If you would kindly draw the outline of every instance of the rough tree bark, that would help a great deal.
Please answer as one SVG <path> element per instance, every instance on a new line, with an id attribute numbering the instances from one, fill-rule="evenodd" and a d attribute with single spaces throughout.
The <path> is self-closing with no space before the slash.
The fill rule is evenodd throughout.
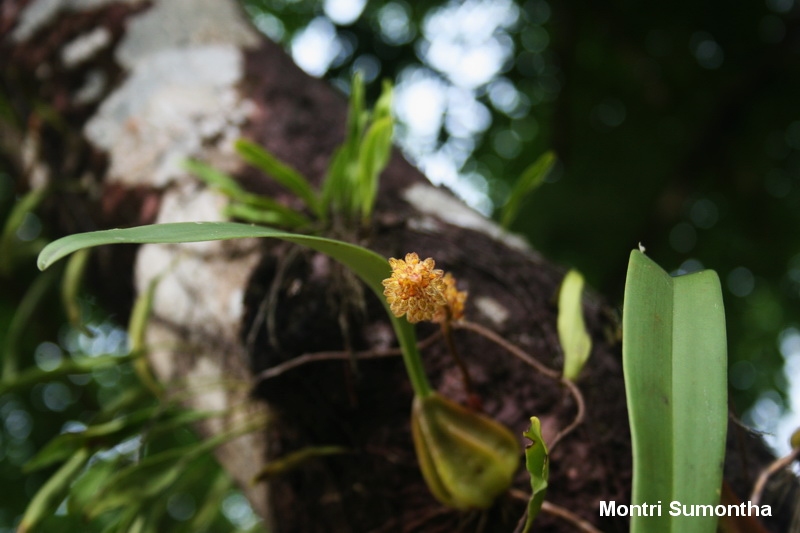
<path id="1" fill-rule="evenodd" d="M 278 531 L 512 531 L 525 505 L 508 496 L 487 513 L 460 513 L 442 508 L 429 494 L 418 472 L 409 435 L 410 388 L 398 358 L 360 361 L 355 371 L 342 361 L 309 364 L 265 382 L 254 377 L 265 368 L 306 353 L 344 349 L 385 350 L 393 345 L 392 333 L 377 300 L 354 289 L 335 265 L 321 256 L 276 243 L 236 242 L 100 250 L 96 255 L 94 286 L 116 310 L 129 309 L 133 294 L 161 274 L 148 333 L 151 365 L 163 383 L 205 391 L 190 398 L 192 408 L 228 410 L 230 417 L 201 425 L 203 434 L 212 434 L 249 417 L 268 411 L 274 420 L 267 432 L 245 436 L 218 450 L 218 459 L 246 491 L 255 509 Z M 62 188 L 45 206 L 56 233 L 65 233 L 154 222 L 218 220 L 225 201 L 180 169 L 183 158 L 200 158 L 233 174 L 249 189 L 297 206 L 296 200 L 238 161 L 230 142 L 242 136 L 256 141 L 318 183 L 325 171 L 332 151 L 343 137 L 346 100 L 322 81 L 304 75 L 278 47 L 254 32 L 233 0 L 5 0 L 0 11 L 2 86 L 24 128 L 1 122 L 4 156 L 26 179 L 20 188 L 79 181 L 81 190 Z M 565 271 L 431 185 L 396 153 L 382 178 L 374 225 L 356 240 L 389 257 L 415 251 L 453 272 L 470 294 L 467 315 L 557 369 L 560 364 L 553 299 Z M 626 519 L 599 519 L 599 500 L 630 500 L 630 449 L 615 315 L 599 297 L 585 300 L 586 319 L 595 343 L 591 359 L 579 382 L 589 407 L 585 423 L 553 453 L 549 499 L 608 531 L 627 531 Z M 532 415 L 541 417 L 546 439 L 571 422 L 576 407 L 564 390 L 483 338 L 462 330 L 457 340 L 487 412 L 521 435 Z M 354 450 L 353 454 L 314 462 L 269 484 L 250 485 L 250 478 L 271 458 L 311 444 L 342 444 Z M 459 375 L 439 341 L 423 352 L 433 383 L 447 395 L 463 400 Z M 732 461 L 727 476 L 745 500 L 746 477 L 767 459 L 753 440 L 749 466 Z M 571 531 L 573 526 L 544 515 L 539 531 Z M 776 532 L 788 527 L 786 512 L 770 525 Z M 521 471 L 514 486 L 529 488 Z M 420 339 L 434 332 L 421 326 Z"/>

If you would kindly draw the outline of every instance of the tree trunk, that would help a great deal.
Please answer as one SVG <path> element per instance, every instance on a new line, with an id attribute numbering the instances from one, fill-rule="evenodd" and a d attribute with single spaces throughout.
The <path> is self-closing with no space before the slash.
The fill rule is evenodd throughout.
<path id="1" fill-rule="evenodd" d="M 129 310 L 133 296 L 160 275 L 148 338 L 150 363 L 158 378 L 174 389 L 201 390 L 187 401 L 192 408 L 226 410 L 230 416 L 200 425 L 207 436 L 263 413 L 273 417 L 268 431 L 248 435 L 218 449 L 218 459 L 246 492 L 256 511 L 278 531 L 512 531 L 526 504 L 508 495 L 486 513 L 463 513 L 443 508 L 428 492 L 419 473 L 409 431 L 411 391 L 399 357 L 309 363 L 265 381 L 257 377 L 261 371 L 303 354 L 325 351 L 388 351 L 395 342 L 381 305 L 325 257 L 282 244 L 249 240 L 176 246 L 157 245 L 103 249 L 96 253 L 94 287 L 117 311 Z M 219 220 L 226 200 L 188 175 L 179 164 L 188 157 L 201 159 L 236 176 L 246 188 L 300 208 L 298 200 L 243 164 L 230 147 L 239 136 L 252 139 L 319 184 L 334 149 L 343 137 L 347 101 L 324 82 L 301 73 L 280 48 L 255 32 L 232 0 L 182 0 L 62 2 L 7 0 L 0 11 L 2 85 L 24 128 L 1 123 L 5 157 L 34 188 L 51 182 L 59 192 L 45 206 L 57 234 L 157 222 Z M 414 251 L 452 272 L 469 294 L 466 318 L 491 329 L 554 369 L 561 367 L 554 299 L 565 270 L 544 260 L 521 241 L 457 202 L 448 192 L 434 188 L 396 153 L 382 176 L 373 227 L 355 237 L 358 242 L 390 258 Z M 600 298 L 589 296 L 583 308 L 595 348 L 578 384 L 588 404 L 585 422 L 553 452 L 548 500 L 609 531 L 627 531 L 626 518 L 600 519 L 598 509 L 600 500 L 630 501 L 631 461 L 617 325 L 613 311 Z M 521 437 L 532 415 L 541 418 L 546 440 L 573 421 L 576 406 L 564 389 L 480 335 L 458 330 L 456 344 L 466 362 L 485 411 Z M 269 482 L 251 485 L 251 478 L 270 460 L 307 446 L 344 445 L 351 453 L 310 462 Z M 423 352 L 432 383 L 447 396 L 465 401 L 460 375 L 441 340 L 434 340 Z M 744 469 L 736 461 L 726 475 L 745 500 L 743 473 L 766 461 L 763 452 Z M 538 531 L 572 531 L 575 527 L 545 513 L 540 519 Z M 530 491 L 527 474 L 520 472 L 513 487 Z M 787 513 L 769 526 L 778 531 L 788 528 Z M 66 182 L 80 182 L 80 192 L 62 187 Z M 436 330 L 419 326 L 421 340 Z"/>

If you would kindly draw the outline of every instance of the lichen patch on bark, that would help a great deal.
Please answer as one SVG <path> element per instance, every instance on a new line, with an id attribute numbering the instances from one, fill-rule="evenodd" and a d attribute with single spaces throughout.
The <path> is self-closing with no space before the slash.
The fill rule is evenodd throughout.
<path id="1" fill-rule="evenodd" d="M 110 157 L 108 181 L 162 187 L 183 173 L 180 166 L 184 159 L 198 155 L 206 142 L 229 144 L 240 136 L 240 128 L 247 119 L 252 107 L 247 100 L 242 99 L 236 87 L 242 76 L 241 52 L 236 47 L 229 45 L 212 45 L 199 47 L 161 51 L 138 63 L 127 80 L 101 105 L 99 111 L 88 123 L 85 129 L 86 136 L 95 146 L 108 152 Z"/>
<path id="2" fill-rule="evenodd" d="M 155 2 L 152 8 L 136 16 L 131 20 L 124 38 L 116 52 L 115 57 L 122 66 L 130 68 L 151 56 L 165 50 L 184 49 L 209 45 L 227 45 L 246 48 L 255 46 L 258 42 L 258 37 L 252 26 L 246 22 L 232 3 L 215 0 L 161 0 Z"/>
<path id="3" fill-rule="evenodd" d="M 517 250 L 526 251 L 530 249 L 526 242 L 521 238 L 506 232 L 496 224 L 479 213 L 471 209 L 451 195 L 440 189 L 421 183 L 415 183 L 403 191 L 403 198 L 411 204 L 419 212 L 426 215 L 432 215 L 445 222 L 466 229 L 471 229 L 485 234 Z"/>

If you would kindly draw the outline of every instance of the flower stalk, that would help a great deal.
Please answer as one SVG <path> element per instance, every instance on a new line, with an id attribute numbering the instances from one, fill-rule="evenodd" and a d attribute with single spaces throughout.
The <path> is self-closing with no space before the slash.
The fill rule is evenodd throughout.
<path id="1" fill-rule="evenodd" d="M 451 323 L 463 317 L 467 292 L 457 290 L 455 279 L 452 275 L 435 268 L 435 262 L 431 257 L 421 261 L 417 253 L 407 253 L 404 259 L 389 259 L 393 274 L 382 282 L 387 303 L 396 320 L 404 316 L 410 322 L 431 321 L 439 323 L 448 348 L 461 372 L 470 403 L 475 403 L 470 377 L 465 364 L 458 354 L 453 337 Z M 431 392 L 416 346 L 409 343 L 409 349 L 403 351 L 406 368 L 416 394 L 426 396 Z"/>

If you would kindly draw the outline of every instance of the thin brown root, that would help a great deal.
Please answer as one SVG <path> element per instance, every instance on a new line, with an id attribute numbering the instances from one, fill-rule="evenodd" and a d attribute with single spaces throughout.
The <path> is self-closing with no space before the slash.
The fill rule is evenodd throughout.
<path id="1" fill-rule="evenodd" d="M 273 367 L 266 369 L 255 376 L 254 380 L 257 385 L 263 381 L 277 377 L 292 369 L 311 363 L 334 360 L 367 359 L 374 359 L 390 357 L 397 357 L 402 355 L 402 351 L 398 348 L 391 348 L 384 350 L 367 350 L 355 352 L 343 351 L 329 351 L 306 354 L 296 357 Z M 417 344 L 418 348 L 422 350 L 430 346 L 442 333 L 436 332 Z"/>
<path id="2" fill-rule="evenodd" d="M 547 501 L 543 501 L 541 510 L 547 513 L 560 518 L 571 523 L 581 531 L 588 533 L 601 533 L 600 530 L 596 529 L 593 525 L 579 517 L 565 508 L 558 506 Z"/>
<path id="3" fill-rule="evenodd" d="M 452 323 L 455 328 L 465 329 L 475 332 L 494 342 L 542 374 L 563 384 L 569 391 L 573 397 L 576 404 L 576 415 L 574 419 L 564 430 L 560 431 L 548 446 L 550 453 L 555 448 L 556 444 L 583 422 L 585 414 L 585 403 L 579 389 L 572 381 L 565 378 L 558 372 L 545 366 L 517 346 L 509 342 L 493 331 L 479 324 L 464 320 Z"/>
<path id="4" fill-rule="evenodd" d="M 588 533 L 602 533 L 597 529 L 590 523 L 584 520 L 565 508 L 544 500 L 541 507 L 541 511 L 557 517 L 569 522 L 581 531 Z M 530 495 L 521 490 L 513 489 L 508 492 L 512 497 L 526 502 L 530 499 Z M 521 533 L 527 520 L 527 509 L 517 526 L 514 533 Z"/>
<path id="5" fill-rule="evenodd" d="M 800 454 L 800 447 L 793 449 L 789 454 L 776 460 L 761 472 L 755 484 L 749 500 L 755 505 L 758 505 L 767 482 L 770 477 L 780 470 L 790 465 Z"/>
<path id="6" fill-rule="evenodd" d="M 578 388 L 571 380 L 562 377 L 560 382 L 568 388 L 576 404 L 576 414 L 573 422 L 557 434 L 549 445 L 549 452 L 551 453 L 558 443 L 582 423 L 585 416 L 585 403 L 583 397 Z"/>
<path id="7" fill-rule="evenodd" d="M 515 345 L 510 343 L 493 331 L 479 324 L 464 320 L 453 323 L 453 327 L 461 329 L 466 329 L 477 333 L 494 342 L 534 368 L 540 373 L 552 379 L 560 381 L 562 377 L 558 372 L 547 367 L 532 357 L 527 353 Z"/>
<path id="8" fill-rule="evenodd" d="M 474 388 L 472 382 L 468 369 L 464 361 L 460 356 L 456 347 L 453 336 L 453 332 L 450 321 L 448 316 L 448 320 L 441 323 L 441 330 L 444 338 L 449 350 L 461 373 L 466 395 L 469 398 L 474 398 L 475 396 Z"/>

